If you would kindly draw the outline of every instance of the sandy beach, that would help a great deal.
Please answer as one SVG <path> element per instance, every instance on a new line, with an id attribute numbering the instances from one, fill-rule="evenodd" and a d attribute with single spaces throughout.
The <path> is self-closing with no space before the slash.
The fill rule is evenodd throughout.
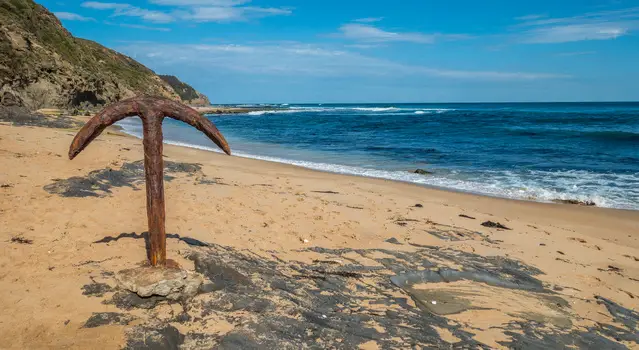
<path id="1" fill-rule="evenodd" d="M 68 147 L 77 129 L 11 125 L 3 122 L 0 126 L 0 314 L 0 349 L 113 349 L 151 343 L 150 339 L 187 349 L 226 348 L 307 348 L 315 344 L 325 348 L 448 348 L 455 346 L 502 348 L 517 347 L 639 348 L 639 212 L 508 200 L 440 190 L 398 182 L 318 172 L 292 166 L 173 146 L 165 146 L 167 213 L 168 255 L 188 271 L 214 260 L 219 273 L 206 276 L 215 284 L 215 275 L 232 284 L 202 293 L 189 302 L 173 304 L 160 300 L 152 308 L 119 304 L 113 273 L 145 261 L 143 233 L 147 229 L 144 183 L 139 160 L 143 159 L 142 141 L 109 128 L 72 162 L 67 159 Z"/>

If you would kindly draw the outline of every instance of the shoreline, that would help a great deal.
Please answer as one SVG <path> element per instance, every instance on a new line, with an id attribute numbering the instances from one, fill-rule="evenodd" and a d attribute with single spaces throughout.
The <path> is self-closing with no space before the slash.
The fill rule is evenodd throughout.
<path id="1" fill-rule="evenodd" d="M 508 216 L 519 212 L 524 216 L 532 215 L 538 220 L 544 220 L 544 214 L 538 215 L 549 210 L 556 211 L 558 216 L 564 215 L 582 222 L 588 221 L 590 215 L 601 215 L 611 218 L 627 220 L 633 218 L 637 218 L 637 228 L 639 228 L 639 210 L 596 207 L 526 200 L 494 196 L 474 193 L 398 180 L 332 172 L 309 168 L 292 164 L 240 156 L 229 156 L 214 150 L 168 143 L 165 141 L 165 149 L 181 154 L 188 153 L 192 157 L 196 154 L 199 161 L 207 162 L 208 155 L 212 156 L 208 161 L 222 160 L 225 165 L 230 165 L 234 160 L 241 159 L 244 166 L 250 168 L 268 166 L 278 170 L 286 170 L 296 173 L 306 173 L 323 177 L 332 177 L 358 181 L 373 185 L 384 185 L 408 191 L 422 190 L 437 200 L 448 199 L 453 199 L 453 202 L 464 202 L 470 210 L 481 211 L 486 204 L 491 208 L 496 207 L 500 209 L 512 207 L 514 209 L 503 211 L 499 210 L 495 215 Z M 128 138 L 141 141 L 137 136 L 129 134 L 122 130 L 113 130 L 119 135 Z"/>
<path id="2" fill-rule="evenodd" d="M 420 189 L 436 193 L 443 197 L 455 196 L 462 200 L 472 202 L 485 200 L 498 202 L 507 205 L 511 204 L 520 207 L 538 207 L 542 209 L 555 209 L 585 213 L 600 212 L 610 215 L 614 213 L 620 213 L 621 217 L 628 215 L 635 216 L 639 219 L 639 210 L 601 207 L 538 201 L 489 195 L 487 194 L 469 192 L 455 189 L 386 178 L 334 172 L 311 168 L 293 164 L 245 156 L 232 155 L 230 157 L 212 147 L 178 144 L 164 141 L 165 149 L 177 149 L 179 153 L 189 153 L 193 151 L 200 153 L 197 158 L 203 160 L 202 156 L 206 154 L 212 155 L 218 159 L 240 159 L 258 164 L 263 163 L 289 170 L 307 172 L 351 179 L 357 179 L 367 182 L 385 184 L 394 184 L 398 186 L 407 186 L 407 188 Z M 120 126 L 114 124 L 106 129 L 103 134 L 141 141 L 139 137 L 128 133 Z M 82 123 L 91 118 L 84 116 L 72 116 L 69 117 Z"/>
<path id="3" fill-rule="evenodd" d="M 351 173 L 343 171 L 323 169 L 309 165 L 303 165 L 303 163 L 308 163 L 316 165 L 323 164 L 310 161 L 301 161 L 275 157 L 241 153 L 233 156 L 260 161 L 291 166 L 295 167 L 328 174 L 351 176 L 359 178 L 378 179 L 408 184 L 429 189 L 459 193 L 498 199 L 502 199 L 532 203 L 548 204 L 566 206 L 593 207 L 605 209 L 635 212 L 639 212 L 639 209 L 634 209 L 609 207 L 587 204 L 595 202 L 588 200 L 580 200 L 576 198 L 557 198 L 545 200 L 509 197 L 496 194 L 486 193 L 455 188 L 394 178 L 389 178 L 382 175 L 371 175 Z M 194 149 L 206 152 L 222 153 L 213 146 L 204 146 L 175 141 L 168 141 L 165 139 L 163 144 L 179 147 Z M 129 132 L 124 128 L 118 125 L 113 125 L 118 131 L 131 138 L 142 139 L 138 136 Z M 375 172 L 388 172 L 384 170 L 361 168 Z M 352 168 L 350 166 L 335 164 L 348 168 Z M 413 172 L 406 170 L 405 174 L 410 174 Z M 419 175 L 422 176 L 431 176 L 429 175 Z"/>

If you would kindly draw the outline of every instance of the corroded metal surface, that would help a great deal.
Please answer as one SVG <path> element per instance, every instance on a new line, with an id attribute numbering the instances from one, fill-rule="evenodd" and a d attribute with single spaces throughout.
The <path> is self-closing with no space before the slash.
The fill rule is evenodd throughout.
<path id="1" fill-rule="evenodd" d="M 166 265 L 165 211 L 163 177 L 164 167 L 162 155 L 163 151 L 162 121 L 166 116 L 186 123 L 201 131 L 207 136 L 227 154 L 231 154 L 230 148 L 222 135 L 213 123 L 190 107 L 165 98 L 144 96 L 129 99 L 110 105 L 88 121 L 75 137 L 69 149 L 69 158 L 73 159 L 93 140 L 102 133 L 104 129 L 122 119 L 134 116 L 139 116 L 143 124 L 144 163 L 146 183 L 148 228 L 150 233 L 150 250 L 149 259 L 152 266 L 162 266 Z"/>

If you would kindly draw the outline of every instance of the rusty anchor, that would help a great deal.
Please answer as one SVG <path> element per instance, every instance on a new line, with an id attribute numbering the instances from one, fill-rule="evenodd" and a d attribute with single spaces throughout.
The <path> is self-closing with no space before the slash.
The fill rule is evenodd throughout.
<path id="1" fill-rule="evenodd" d="M 142 96 L 128 99 L 109 105 L 87 122 L 74 138 L 69 150 L 69 159 L 73 159 L 93 140 L 102 133 L 104 129 L 122 119 L 134 116 L 139 116 L 143 124 L 144 165 L 145 171 L 148 225 L 150 246 L 149 262 L 153 266 L 167 266 L 166 251 L 165 214 L 164 185 L 163 141 L 162 124 L 163 120 L 166 116 L 186 123 L 201 131 L 226 153 L 230 155 L 231 151 L 225 139 L 213 123 L 191 108 L 169 99 L 149 96 Z"/>

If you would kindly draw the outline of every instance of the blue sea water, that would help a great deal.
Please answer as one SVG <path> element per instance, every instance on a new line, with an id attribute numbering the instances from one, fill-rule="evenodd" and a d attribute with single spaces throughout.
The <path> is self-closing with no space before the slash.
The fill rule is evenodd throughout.
<path id="1" fill-rule="evenodd" d="M 524 103 L 484 104 L 332 104 L 280 105 L 281 110 L 228 116 L 208 116 L 226 137 L 235 155 L 286 163 L 324 171 L 390 179 L 486 195 L 540 201 L 563 199 L 590 200 L 603 207 L 639 210 L 639 103 Z M 168 118 L 164 122 L 165 142 L 212 150 L 215 146 L 197 130 Z M 139 120 L 129 119 L 119 123 L 128 132 L 138 137 L 142 134 Z M 433 171 L 433 175 L 427 176 L 409 173 L 418 168 Z"/>

